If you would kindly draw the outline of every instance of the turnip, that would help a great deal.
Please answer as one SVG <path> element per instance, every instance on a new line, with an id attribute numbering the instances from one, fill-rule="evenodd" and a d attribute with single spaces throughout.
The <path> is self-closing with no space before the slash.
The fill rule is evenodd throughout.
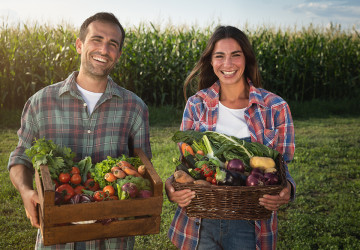
<path id="1" fill-rule="evenodd" d="M 128 182 L 123 185 L 121 189 L 122 189 L 122 191 L 128 194 L 129 198 L 135 198 L 138 194 L 138 189 L 136 185 L 134 183 Z"/>

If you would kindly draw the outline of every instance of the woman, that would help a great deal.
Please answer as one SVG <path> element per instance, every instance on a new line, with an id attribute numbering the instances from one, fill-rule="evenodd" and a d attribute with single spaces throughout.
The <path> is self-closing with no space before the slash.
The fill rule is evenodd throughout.
<path id="1" fill-rule="evenodd" d="M 186 80 L 184 87 L 184 93 L 186 98 L 186 87 L 194 80 L 198 80 L 198 92 L 187 101 L 180 130 L 215 131 L 247 140 L 253 142 L 258 142 L 275 149 L 283 155 L 285 163 L 288 164 L 293 158 L 295 146 L 294 141 L 294 129 L 290 110 L 286 102 L 280 97 L 261 88 L 260 74 L 253 50 L 245 34 L 237 28 L 229 26 L 220 26 L 215 31 L 208 42 L 207 46 L 200 59 Z M 274 212 L 269 220 L 258 221 L 236 220 L 218 220 L 191 218 L 186 215 L 185 208 L 195 196 L 195 192 L 189 190 L 175 191 L 171 184 L 173 180 L 172 175 L 166 182 L 165 187 L 169 200 L 179 204 L 169 231 L 168 236 L 176 247 L 183 249 L 275 249 L 277 236 L 277 211 L 281 205 L 287 204 L 294 196 L 296 187 L 286 165 L 287 187 L 282 190 L 279 195 L 265 195 L 259 199 L 259 204 Z"/>

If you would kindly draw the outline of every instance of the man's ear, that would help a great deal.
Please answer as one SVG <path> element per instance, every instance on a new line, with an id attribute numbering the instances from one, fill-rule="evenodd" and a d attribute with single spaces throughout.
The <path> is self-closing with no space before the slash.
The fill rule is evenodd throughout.
<path id="1" fill-rule="evenodd" d="M 76 47 L 76 50 L 78 54 L 81 54 L 82 52 L 82 45 L 83 45 L 81 40 L 78 38 L 76 40 L 76 45 L 75 43 Z"/>

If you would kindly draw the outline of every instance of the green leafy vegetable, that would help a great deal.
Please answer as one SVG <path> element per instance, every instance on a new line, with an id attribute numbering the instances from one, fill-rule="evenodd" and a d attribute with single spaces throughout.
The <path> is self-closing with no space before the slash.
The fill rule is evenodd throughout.
<path id="1" fill-rule="evenodd" d="M 82 181 L 84 184 L 87 179 L 87 173 L 90 172 L 93 166 L 91 157 L 89 156 L 87 156 L 79 162 L 78 162 L 77 166 L 82 174 Z"/>
<path id="2" fill-rule="evenodd" d="M 25 151 L 26 154 L 31 160 L 35 169 L 39 170 L 40 165 L 48 165 L 49 171 L 52 178 L 56 179 L 61 172 L 70 172 L 73 165 L 73 158 L 75 157 L 75 153 L 71 151 L 71 149 L 67 147 L 62 147 L 54 143 L 53 141 L 43 138 L 41 139 L 35 140 L 33 146 Z"/>
<path id="3" fill-rule="evenodd" d="M 128 183 L 132 183 L 136 185 L 139 191 L 142 190 L 147 190 L 151 191 L 151 185 L 150 180 L 147 179 L 142 177 L 137 177 L 129 175 L 122 179 L 118 179 L 116 183 L 120 185 L 121 188 L 124 184 Z"/>
<path id="4" fill-rule="evenodd" d="M 255 142 L 249 142 L 240 139 L 233 136 L 228 136 L 217 132 L 211 131 L 200 132 L 198 131 L 188 130 L 186 131 L 178 131 L 173 135 L 172 140 L 177 143 L 181 142 L 185 142 L 191 145 L 194 140 L 198 142 L 205 136 L 207 136 L 203 140 L 208 150 L 207 156 L 211 156 L 216 157 L 222 162 L 233 159 L 241 159 L 248 167 L 250 158 L 254 156 L 261 156 L 273 158 L 275 160 L 279 153 L 277 151 L 270 148 L 262 144 Z"/>

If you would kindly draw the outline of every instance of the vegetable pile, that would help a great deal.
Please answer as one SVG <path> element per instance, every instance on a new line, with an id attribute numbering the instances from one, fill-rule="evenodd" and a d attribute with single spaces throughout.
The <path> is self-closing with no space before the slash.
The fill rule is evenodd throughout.
<path id="1" fill-rule="evenodd" d="M 181 144 L 182 162 L 173 158 L 173 160 L 176 165 L 174 176 L 176 182 L 183 183 L 193 183 L 203 185 L 251 186 L 275 185 L 279 183 L 279 177 L 276 167 L 275 160 L 279 153 L 271 148 L 256 142 L 249 142 L 230 136 L 211 131 L 201 132 L 189 130 L 187 131 L 177 131 L 172 138 L 173 141 Z"/>
<path id="2" fill-rule="evenodd" d="M 26 150 L 26 154 L 32 161 L 34 168 L 40 172 L 40 165 L 48 165 L 49 171 L 54 184 L 55 192 L 55 205 L 83 203 L 104 201 L 111 200 L 120 200 L 136 198 L 147 198 L 153 195 L 150 181 L 142 176 L 147 172 L 139 157 L 127 157 L 124 155 L 118 158 L 113 158 L 109 156 L 101 162 L 92 165 L 91 157 L 86 157 L 77 163 L 72 160 L 75 155 L 70 148 L 60 147 L 50 140 L 38 139 L 31 148 Z"/>

